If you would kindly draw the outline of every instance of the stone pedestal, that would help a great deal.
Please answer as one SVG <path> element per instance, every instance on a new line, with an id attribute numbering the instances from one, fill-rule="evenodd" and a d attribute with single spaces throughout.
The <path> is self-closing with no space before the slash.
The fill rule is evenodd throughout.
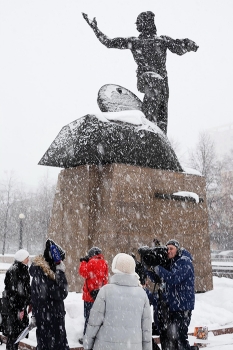
<path id="1" fill-rule="evenodd" d="M 145 245 L 151 246 L 153 239 L 157 238 L 164 244 L 171 238 L 177 239 L 183 247 L 190 251 L 194 259 L 196 282 L 195 289 L 200 292 L 212 290 L 212 272 L 210 256 L 210 241 L 208 229 L 208 222 L 205 185 L 205 179 L 200 176 L 122 164 L 111 164 L 103 166 L 85 165 L 62 170 L 59 176 L 50 225 L 48 233 L 48 237 L 53 239 L 66 250 L 67 256 L 65 261 L 67 277 L 71 291 L 81 292 L 83 280 L 78 274 L 79 261 L 93 245 L 101 248 L 105 258 L 109 263 L 111 273 L 111 265 L 112 259 L 118 252 L 133 253 L 138 256 L 137 251 L 140 246 Z M 199 203 L 157 198 L 154 194 L 171 194 L 178 191 L 187 191 L 197 193 L 204 201 Z"/>

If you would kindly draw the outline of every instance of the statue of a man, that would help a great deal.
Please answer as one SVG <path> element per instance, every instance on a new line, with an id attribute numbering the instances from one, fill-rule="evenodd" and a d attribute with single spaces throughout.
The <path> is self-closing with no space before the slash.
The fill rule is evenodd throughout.
<path id="1" fill-rule="evenodd" d="M 195 42 L 194 42 L 189 39 L 173 39 L 167 36 L 157 36 L 157 30 L 154 21 L 154 13 L 150 11 L 142 12 L 137 18 L 136 23 L 137 29 L 140 33 L 138 37 L 130 37 L 126 38 L 120 37 L 112 39 L 109 38 L 98 29 L 96 19 L 90 20 L 87 15 L 83 13 L 84 18 L 92 29 L 100 42 L 108 48 L 127 49 L 131 50 L 134 59 L 138 66 L 137 71 L 137 87 L 140 92 L 145 94 L 142 107 L 143 112 L 150 121 L 156 122 L 161 129 L 166 133 L 167 131 L 167 116 L 169 92 L 166 65 L 166 53 L 167 49 L 176 54 L 181 55 L 191 51 L 197 51 L 198 47 Z"/>

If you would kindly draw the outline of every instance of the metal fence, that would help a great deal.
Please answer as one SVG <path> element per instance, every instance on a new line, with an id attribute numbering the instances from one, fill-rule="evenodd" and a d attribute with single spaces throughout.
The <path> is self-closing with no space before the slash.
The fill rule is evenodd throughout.
<path id="1" fill-rule="evenodd" d="M 213 276 L 230 278 L 233 279 L 233 258 L 223 257 L 219 258 L 212 258 L 212 272 Z"/>

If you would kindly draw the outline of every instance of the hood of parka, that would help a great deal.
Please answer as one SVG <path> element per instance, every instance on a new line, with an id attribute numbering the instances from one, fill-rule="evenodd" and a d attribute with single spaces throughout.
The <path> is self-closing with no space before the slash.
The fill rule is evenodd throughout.
<path id="1" fill-rule="evenodd" d="M 51 269 L 49 264 L 42 255 L 41 255 L 34 257 L 32 264 L 29 269 L 29 271 L 32 277 L 34 277 L 35 272 L 36 274 L 37 267 L 41 268 L 44 274 L 50 278 L 50 279 L 55 280 L 55 274 L 53 270 Z"/>

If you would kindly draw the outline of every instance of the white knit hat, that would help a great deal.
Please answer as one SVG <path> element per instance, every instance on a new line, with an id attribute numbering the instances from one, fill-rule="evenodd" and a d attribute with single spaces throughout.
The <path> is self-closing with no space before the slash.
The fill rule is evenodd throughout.
<path id="1" fill-rule="evenodd" d="M 112 264 L 112 272 L 114 273 L 118 273 L 135 274 L 135 261 L 132 256 L 129 255 L 124 253 L 118 253 L 114 258 Z"/>
<path id="2" fill-rule="evenodd" d="M 29 254 L 28 251 L 24 250 L 25 249 L 21 249 L 17 251 L 14 257 L 15 259 L 16 260 L 20 262 L 24 261 L 28 256 L 29 258 Z"/>

